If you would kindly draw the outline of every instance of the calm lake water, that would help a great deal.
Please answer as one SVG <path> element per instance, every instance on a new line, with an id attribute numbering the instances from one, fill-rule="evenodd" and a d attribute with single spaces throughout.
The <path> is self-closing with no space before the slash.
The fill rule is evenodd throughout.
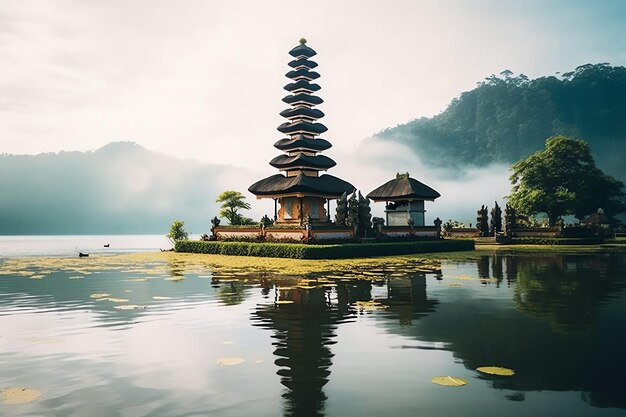
<path id="1" fill-rule="evenodd" d="M 253 271 L 217 271 L 186 263 L 183 256 L 174 262 L 153 260 L 138 266 L 110 261 L 79 268 L 61 260 L 0 260 L 0 387 L 35 387 L 43 393 L 37 401 L 21 405 L 0 404 L 1 416 L 326 416 L 503 416 L 626 416 L 626 329 L 626 256 L 619 254 L 599 255 L 551 255 L 483 256 L 464 262 L 443 261 L 440 272 L 427 272 L 386 264 L 350 275 L 367 279 L 351 280 L 330 271 L 307 278 L 260 274 Z M 486 376 L 474 370 L 490 364 L 515 369 L 513 377 Z M 463 378 L 469 383 L 461 387 L 443 387 L 431 383 L 431 377 L 448 375 Z"/>
<path id="2" fill-rule="evenodd" d="M 164 235 L 59 235 L 57 236 L 0 236 L 0 258 L 32 256 L 65 256 L 78 255 L 78 252 L 97 254 L 101 255 L 123 253 L 158 251 L 162 249 L 168 249 L 173 246 Z"/>

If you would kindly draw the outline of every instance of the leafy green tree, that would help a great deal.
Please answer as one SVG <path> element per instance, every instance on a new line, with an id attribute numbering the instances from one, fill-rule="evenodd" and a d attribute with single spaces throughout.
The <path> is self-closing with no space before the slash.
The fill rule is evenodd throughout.
<path id="1" fill-rule="evenodd" d="M 174 245 L 178 241 L 188 239 L 189 235 L 187 231 L 184 230 L 184 221 L 174 220 L 171 225 L 169 232 L 166 236 Z"/>
<path id="2" fill-rule="evenodd" d="M 623 183 L 605 174 L 596 167 L 587 142 L 560 135 L 548 139 L 544 150 L 538 151 L 527 158 L 512 165 L 510 180 L 513 185 L 511 195 L 507 197 L 510 205 L 522 214 L 531 215 L 542 213 L 547 214 L 549 226 L 554 226 L 560 216 L 572 214 L 580 219 L 602 208 L 609 218 L 626 210 L 626 206 L 624 202 Z"/>
<path id="3" fill-rule="evenodd" d="M 228 190 L 221 193 L 215 201 L 219 203 L 222 203 L 220 212 L 220 216 L 226 218 L 231 225 L 254 224 L 254 221 L 241 215 L 238 211 L 243 209 L 248 210 L 250 209 L 250 205 L 244 201 L 245 197 L 244 195 L 237 191 Z"/>

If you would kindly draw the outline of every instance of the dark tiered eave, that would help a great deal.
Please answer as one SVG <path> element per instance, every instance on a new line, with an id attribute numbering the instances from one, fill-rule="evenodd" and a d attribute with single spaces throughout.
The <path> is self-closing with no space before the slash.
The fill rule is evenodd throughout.
<path id="1" fill-rule="evenodd" d="M 314 92 L 319 91 L 321 87 L 317 84 L 314 83 L 310 83 L 306 80 L 299 80 L 299 81 L 292 83 L 287 84 L 284 89 L 290 92 L 307 92 L 311 93 Z"/>
<path id="2" fill-rule="evenodd" d="M 313 69 L 317 67 L 318 65 L 316 62 L 304 59 L 296 59 L 291 61 L 287 64 L 294 69 L 304 68 Z"/>
<path id="3" fill-rule="evenodd" d="M 319 73 L 312 71 L 310 71 L 306 68 L 301 68 L 297 70 L 290 71 L 284 75 L 293 80 L 302 80 L 300 79 L 309 80 L 314 80 L 320 77 Z"/>
<path id="4" fill-rule="evenodd" d="M 301 173 L 296 176 L 286 177 L 280 173 L 261 180 L 250 186 L 248 190 L 253 194 L 258 196 L 273 197 L 296 195 L 305 195 L 318 196 L 324 198 L 338 198 L 344 193 L 352 193 L 356 189 L 350 183 L 328 174 L 317 177 L 308 176 Z"/>
<path id="5" fill-rule="evenodd" d="M 300 107 L 298 108 L 291 108 L 281 111 L 280 115 L 288 119 L 302 118 L 315 119 L 319 119 L 325 116 L 321 110 L 304 107 Z"/>
<path id="6" fill-rule="evenodd" d="M 377 201 L 390 201 L 413 200 L 434 200 L 441 196 L 437 191 L 415 179 L 405 176 L 398 176 L 398 177 L 384 184 L 367 194 L 367 198 Z"/>
<path id="7" fill-rule="evenodd" d="M 299 151 L 297 150 L 320 152 L 328 149 L 332 147 L 331 143 L 324 139 L 318 138 L 313 139 L 302 135 L 296 135 L 291 138 L 285 138 L 278 141 L 274 144 L 274 147 L 280 150 L 287 151 Z"/>
<path id="8" fill-rule="evenodd" d="M 282 124 L 277 128 L 279 131 L 288 135 L 297 134 L 301 134 L 318 135 L 327 131 L 327 127 L 320 123 L 310 123 L 302 121 L 297 121 L 293 122 L 287 122 Z"/>
<path id="9" fill-rule="evenodd" d="M 270 161 L 270 165 L 281 170 L 296 169 L 305 169 L 317 171 L 322 170 L 326 170 L 335 166 L 336 162 L 327 156 L 321 155 L 310 156 L 300 153 L 294 156 L 284 155 L 280 155 L 274 158 Z"/>
<path id="10" fill-rule="evenodd" d="M 282 101 L 288 104 L 293 105 L 304 104 L 310 106 L 314 106 L 323 103 L 323 99 L 319 97 L 304 93 L 300 93 L 293 95 L 289 95 L 283 98 Z"/>
<path id="11" fill-rule="evenodd" d="M 305 43 L 300 44 L 289 51 L 289 54 L 294 57 L 303 57 L 310 58 L 316 55 L 316 53 L 312 48 L 308 47 Z"/>

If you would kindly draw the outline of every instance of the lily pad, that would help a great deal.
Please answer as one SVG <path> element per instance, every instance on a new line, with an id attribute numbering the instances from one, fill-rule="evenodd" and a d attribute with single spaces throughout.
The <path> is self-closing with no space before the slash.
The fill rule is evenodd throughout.
<path id="1" fill-rule="evenodd" d="M 24 387 L 10 387 L 0 391 L 0 396 L 4 404 L 24 404 L 29 403 L 36 400 L 41 396 L 41 392 L 37 389 Z"/>
<path id="2" fill-rule="evenodd" d="M 217 360 L 216 362 L 218 365 L 229 366 L 237 365 L 242 363 L 246 361 L 242 358 L 236 357 L 225 357 Z"/>
<path id="3" fill-rule="evenodd" d="M 476 369 L 477 371 L 488 374 L 500 376 L 513 376 L 515 373 L 515 371 L 511 369 L 502 367 L 490 366 L 483 366 L 485 367 L 480 367 Z"/>
<path id="4" fill-rule="evenodd" d="M 453 387 L 457 387 L 462 386 L 467 384 L 466 380 L 462 378 L 450 376 L 436 376 L 431 379 L 431 382 L 438 385 Z"/>

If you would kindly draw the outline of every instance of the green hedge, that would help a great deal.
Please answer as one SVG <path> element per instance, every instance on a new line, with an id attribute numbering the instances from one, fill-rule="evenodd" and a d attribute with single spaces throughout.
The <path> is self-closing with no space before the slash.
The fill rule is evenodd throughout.
<path id="1" fill-rule="evenodd" d="M 400 255 L 420 253 L 458 251 L 474 250 L 474 240 L 464 240 L 456 239 L 452 240 L 382 243 L 361 243 L 326 245 L 316 245 L 277 243 L 226 242 L 216 241 L 178 241 L 174 249 L 178 252 L 212 254 L 303 259 L 332 259 Z"/>

